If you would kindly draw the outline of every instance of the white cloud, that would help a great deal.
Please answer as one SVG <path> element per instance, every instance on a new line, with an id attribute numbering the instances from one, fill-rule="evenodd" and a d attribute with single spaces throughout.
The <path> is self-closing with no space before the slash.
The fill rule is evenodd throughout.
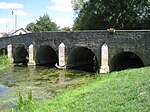
<path id="1" fill-rule="evenodd" d="M 72 10 L 71 4 L 71 0 L 51 0 L 52 3 L 54 3 L 54 6 L 47 6 L 48 9 L 51 10 L 59 11 L 64 12 L 71 12 Z"/>
<path id="2" fill-rule="evenodd" d="M 64 18 L 62 19 L 55 19 L 56 24 L 59 26 L 61 26 L 61 28 L 66 27 L 72 27 L 73 23 L 73 19 L 69 18 Z"/>
<path id="3" fill-rule="evenodd" d="M 24 7 L 23 4 L 13 3 L 1 2 L 0 3 L 0 9 L 7 9 L 18 8 L 16 9 L 20 8 L 23 8 Z"/>
<path id="4" fill-rule="evenodd" d="M 14 18 L 0 18 L 0 23 L 13 23 L 14 22 Z"/>

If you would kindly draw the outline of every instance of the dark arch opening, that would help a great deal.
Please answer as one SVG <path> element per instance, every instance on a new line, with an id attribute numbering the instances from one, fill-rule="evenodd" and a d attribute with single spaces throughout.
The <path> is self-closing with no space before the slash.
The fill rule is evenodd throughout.
<path id="1" fill-rule="evenodd" d="M 130 68 L 137 68 L 144 67 L 144 63 L 142 61 L 139 56 L 134 53 L 130 52 L 124 52 L 120 53 L 114 56 L 111 61 L 110 66 L 110 70 L 113 71 L 118 71 Z"/>
<path id="2" fill-rule="evenodd" d="M 84 47 L 77 47 L 79 48 L 74 48 L 76 49 L 72 50 L 68 58 L 67 67 L 69 69 L 78 70 L 90 72 L 96 72 L 98 69 L 99 68 L 98 61 L 95 54 L 89 49 Z"/>
<path id="3" fill-rule="evenodd" d="M 54 50 L 54 49 L 49 46 L 45 45 L 43 46 L 41 46 L 38 51 L 36 55 L 36 62 L 38 66 L 44 66 L 51 67 L 51 68 L 55 67 L 55 64 L 58 63 L 58 56 Z"/>
<path id="4" fill-rule="evenodd" d="M 23 65 L 27 66 L 28 60 L 29 62 L 28 56 L 29 58 L 29 55 L 27 51 L 24 47 L 18 47 L 15 49 L 14 56 L 14 64 L 17 65 Z"/>
<path id="5" fill-rule="evenodd" d="M 5 55 L 7 55 L 7 49 L 5 48 L 1 48 L 0 51 L 0 56 Z"/>

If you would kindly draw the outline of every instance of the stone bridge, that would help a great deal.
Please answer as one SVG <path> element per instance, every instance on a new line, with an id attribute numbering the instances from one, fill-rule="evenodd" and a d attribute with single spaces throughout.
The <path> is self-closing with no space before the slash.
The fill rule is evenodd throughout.
<path id="1" fill-rule="evenodd" d="M 8 57 L 12 63 L 17 64 L 21 64 L 41 66 L 46 66 L 53 67 L 57 65 L 58 68 L 65 67 L 69 69 L 81 70 L 91 72 L 95 71 L 100 70 L 101 73 L 106 73 L 112 71 L 121 70 L 129 68 L 137 68 L 146 66 L 150 66 L 150 30 L 134 31 L 126 30 L 128 31 L 118 30 L 113 32 L 98 30 L 96 31 L 78 31 L 56 32 L 51 32 L 33 33 L 21 35 L 10 37 L 0 38 L 0 50 L 1 54 L 7 53 Z"/>

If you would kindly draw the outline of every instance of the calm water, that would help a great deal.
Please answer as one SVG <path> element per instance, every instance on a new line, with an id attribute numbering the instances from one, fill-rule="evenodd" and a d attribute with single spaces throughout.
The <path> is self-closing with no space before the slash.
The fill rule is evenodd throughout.
<path id="1" fill-rule="evenodd" d="M 16 103 L 17 98 L 17 94 L 20 92 L 24 97 L 31 91 L 32 91 L 34 100 L 39 101 L 44 100 L 50 98 L 59 92 L 69 88 L 73 88 L 87 82 L 88 81 L 92 79 L 93 79 L 93 75 L 87 74 L 89 73 L 71 71 L 59 70 L 46 68 L 44 67 L 40 67 L 36 68 L 32 67 L 9 67 L 3 70 L 0 70 L 0 111 L 7 109 L 13 108 Z"/>

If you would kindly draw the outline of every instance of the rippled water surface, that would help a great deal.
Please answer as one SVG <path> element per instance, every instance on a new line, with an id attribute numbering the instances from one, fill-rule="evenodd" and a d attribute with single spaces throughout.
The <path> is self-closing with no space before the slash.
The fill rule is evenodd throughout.
<path id="1" fill-rule="evenodd" d="M 44 67 L 19 67 L 8 67 L 8 68 L 1 70 L 0 71 L 0 111 L 3 110 L 9 109 L 14 107 L 16 103 L 17 97 L 17 95 L 19 92 L 25 97 L 31 90 L 33 94 L 33 97 L 36 101 L 43 100 L 50 98 L 59 92 L 69 88 L 73 88 L 87 82 L 88 81 L 92 78 L 93 78 L 93 75 L 87 74 L 89 73 L 71 71 L 59 70 L 46 68 Z"/>

